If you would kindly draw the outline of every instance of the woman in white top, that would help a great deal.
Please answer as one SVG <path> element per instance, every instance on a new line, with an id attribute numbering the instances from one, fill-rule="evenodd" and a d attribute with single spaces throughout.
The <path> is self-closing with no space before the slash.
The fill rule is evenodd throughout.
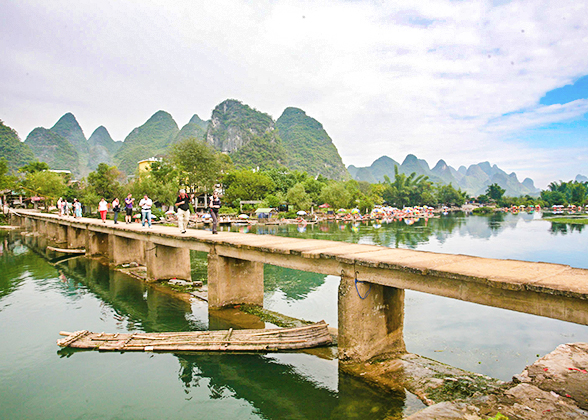
<path id="1" fill-rule="evenodd" d="M 104 224 L 105 222 L 106 224 L 106 217 L 108 209 L 108 204 L 104 197 L 103 197 L 99 203 L 98 208 L 101 218 Z"/>

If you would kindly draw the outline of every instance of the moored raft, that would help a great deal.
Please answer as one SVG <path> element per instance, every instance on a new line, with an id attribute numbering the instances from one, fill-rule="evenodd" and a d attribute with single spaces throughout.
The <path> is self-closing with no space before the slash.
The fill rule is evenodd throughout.
<path id="1" fill-rule="evenodd" d="M 58 346 L 85 349 L 91 349 L 103 351 L 143 351 L 166 352 L 189 351 L 270 351 L 302 349 L 332 344 L 332 338 L 328 330 L 328 324 L 322 321 L 317 323 L 301 327 L 293 328 L 235 330 L 180 332 L 148 333 L 95 333 L 84 330 L 73 332 L 59 332 L 65 338 L 57 340 Z"/>

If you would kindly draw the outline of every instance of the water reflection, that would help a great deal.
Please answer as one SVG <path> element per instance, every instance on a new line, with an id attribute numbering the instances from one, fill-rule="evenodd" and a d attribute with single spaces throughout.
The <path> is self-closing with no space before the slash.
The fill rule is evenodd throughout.
<path id="1" fill-rule="evenodd" d="M 259 320 L 234 321 L 230 314 L 195 310 L 194 304 L 179 299 L 155 287 L 114 271 L 94 260 L 74 257 L 54 266 L 29 250 L 18 255 L 5 253 L 0 262 L 3 294 L 0 298 L 0 309 L 6 303 L 12 310 L 0 313 L 2 342 L 12 343 L 0 351 L 0 380 L 5 391 L 0 397 L 0 418 L 26 418 L 38 416 L 69 418 L 87 417 L 188 418 L 248 418 L 281 419 L 350 418 L 360 415 L 367 419 L 400 418 L 409 411 L 423 406 L 417 401 L 407 408 L 405 392 L 383 393 L 339 372 L 337 361 L 300 353 L 260 354 L 222 354 L 214 353 L 180 354 L 111 353 L 57 348 L 55 342 L 57 331 L 86 329 L 96 331 L 180 331 L 236 327 L 263 327 Z M 270 268 L 268 278 L 293 299 L 303 299 L 325 277 L 310 274 L 297 283 L 295 273 L 286 274 L 284 284 L 279 284 L 279 273 Z M 19 391 L 22 386 L 34 393 L 35 406 L 28 404 L 33 396 Z M 9 242 L 4 250 L 17 249 L 23 242 Z M 22 346 L 29 349 L 25 358 L 20 356 L 18 349 Z M 19 326 L 20 318 L 26 319 L 26 329 Z M 170 382 L 170 373 L 174 376 L 179 388 Z M 6 277 L 9 266 L 15 269 Z M 176 363 L 169 365 L 170 357 Z"/>

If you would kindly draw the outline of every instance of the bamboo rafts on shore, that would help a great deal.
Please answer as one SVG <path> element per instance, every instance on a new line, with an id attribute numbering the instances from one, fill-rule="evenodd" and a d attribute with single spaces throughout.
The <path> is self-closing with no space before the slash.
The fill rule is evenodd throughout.
<path id="1" fill-rule="evenodd" d="M 303 327 L 271 329 L 209 331 L 151 333 L 94 333 L 84 330 L 73 332 L 59 332 L 65 338 L 57 340 L 58 346 L 85 349 L 91 349 L 103 351 L 142 351 L 165 352 L 192 351 L 265 351 L 294 350 L 332 344 L 332 339 L 325 321 Z"/>

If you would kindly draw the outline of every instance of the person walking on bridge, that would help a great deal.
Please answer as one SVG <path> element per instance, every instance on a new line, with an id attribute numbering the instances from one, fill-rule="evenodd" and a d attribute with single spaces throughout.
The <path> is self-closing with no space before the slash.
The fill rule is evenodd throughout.
<path id="1" fill-rule="evenodd" d="M 141 215 L 142 225 L 144 228 L 145 224 L 146 219 L 148 223 L 148 227 L 151 228 L 151 208 L 153 203 L 151 199 L 149 198 L 147 194 L 145 194 L 143 198 L 140 200 L 139 205 L 141 208 Z"/>
<path id="2" fill-rule="evenodd" d="M 128 224 L 132 222 L 132 218 L 133 206 L 135 200 L 136 199 L 132 198 L 132 194 L 129 193 L 127 197 L 126 197 L 124 201 L 125 203 L 125 222 Z"/>
<path id="3" fill-rule="evenodd" d="M 119 199 L 117 198 L 115 198 L 112 203 L 112 207 L 114 214 L 114 224 L 118 224 L 118 216 L 120 212 L 120 206 Z"/>
<path id="4" fill-rule="evenodd" d="M 190 206 L 189 208 L 190 200 L 194 197 L 193 193 L 190 198 L 186 193 L 185 189 L 180 189 L 179 194 L 176 200 L 175 204 L 177 208 L 178 226 L 182 234 L 185 233 L 188 226 L 190 213 Z"/>
<path id="5" fill-rule="evenodd" d="M 108 204 L 104 197 L 103 197 L 99 203 L 98 208 L 101 218 L 104 224 L 105 222 L 106 224 L 106 217 L 108 209 Z"/>
<path id="6" fill-rule="evenodd" d="M 218 212 L 221 206 L 221 204 L 217 191 L 214 191 L 213 196 L 210 197 L 210 206 L 209 204 L 212 221 L 212 233 L 217 235 Z"/>

